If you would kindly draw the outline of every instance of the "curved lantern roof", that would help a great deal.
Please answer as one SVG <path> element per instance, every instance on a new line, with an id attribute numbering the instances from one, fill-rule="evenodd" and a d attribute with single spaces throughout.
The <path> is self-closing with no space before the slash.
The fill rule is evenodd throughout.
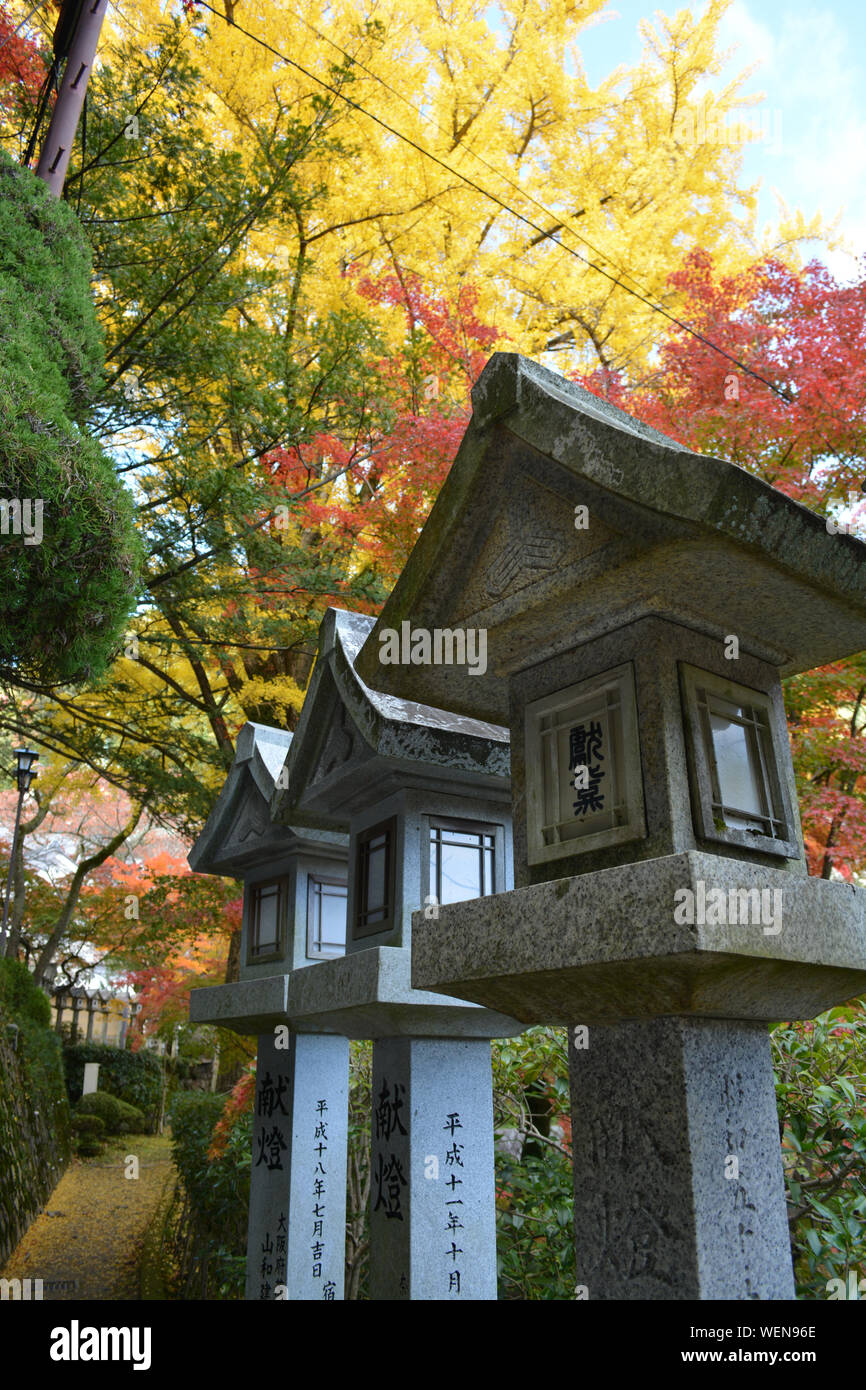
<path id="1" fill-rule="evenodd" d="M 456 784 L 500 794 L 507 800 L 510 789 L 509 733 L 505 728 L 417 702 L 379 693 L 364 682 L 354 669 L 357 655 L 374 626 L 374 617 L 330 608 L 321 624 L 317 659 L 300 718 L 272 804 L 273 818 L 295 824 L 348 827 L 349 816 L 363 805 L 410 786 L 454 789 Z"/>
<path id="2" fill-rule="evenodd" d="M 784 677 L 866 649 L 866 544 L 845 534 L 828 534 L 825 520 L 735 464 L 695 453 L 517 353 L 494 353 L 472 392 L 473 414 L 458 455 L 406 566 L 356 662 L 362 679 L 405 700 L 439 700 L 455 710 L 487 720 L 508 721 L 507 676 L 652 612 L 720 638 L 736 633 L 742 648 L 777 667 Z M 382 634 L 406 623 L 417 629 L 482 629 L 486 632 L 487 670 L 380 663 Z"/>
<path id="3" fill-rule="evenodd" d="M 282 855 L 301 849 L 320 851 L 327 846 L 336 846 L 345 857 L 345 837 L 337 833 L 283 825 L 274 826 L 269 812 L 276 781 L 293 740 L 291 732 L 249 722 L 241 728 L 236 741 L 235 757 L 219 796 L 202 831 L 188 855 L 190 866 L 195 871 L 241 877 L 265 856 Z"/>

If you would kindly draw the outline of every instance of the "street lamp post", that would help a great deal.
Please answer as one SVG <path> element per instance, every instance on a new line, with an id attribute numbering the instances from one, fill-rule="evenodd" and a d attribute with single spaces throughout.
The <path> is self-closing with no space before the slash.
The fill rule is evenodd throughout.
<path id="1" fill-rule="evenodd" d="M 38 758 L 38 752 L 25 748 L 14 749 L 17 760 L 17 781 L 19 794 L 4 901 L 2 924 L 0 931 L 0 958 L 5 954 L 8 915 L 22 810 L 24 797 L 37 773 L 32 766 Z"/>

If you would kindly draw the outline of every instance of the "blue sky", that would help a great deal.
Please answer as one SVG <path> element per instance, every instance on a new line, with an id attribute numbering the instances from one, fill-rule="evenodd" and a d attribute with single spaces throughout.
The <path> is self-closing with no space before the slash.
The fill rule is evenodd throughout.
<path id="1" fill-rule="evenodd" d="M 831 0 L 819 5 L 804 0 L 733 0 L 723 22 L 721 48 L 734 50 L 725 72 L 731 75 L 758 63 L 744 91 L 766 94 L 762 104 L 744 112 L 744 119 L 763 123 L 771 138 L 743 148 L 743 182 L 761 181 L 758 227 L 775 220 L 778 211 L 777 192 L 792 211 L 799 208 L 807 217 L 820 211 L 828 221 L 841 212 L 839 230 L 850 251 L 827 251 L 814 244 L 805 249 L 806 258 L 817 255 L 842 279 L 854 275 L 856 257 L 866 253 L 866 5 L 863 0 Z M 654 5 L 648 0 L 613 0 L 602 23 L 583 34 L 580 46 L 587 77 L 594 85 L 621 63 L 632 64 L 641 56 L 638 22 L 658 11 L 672 15 L 684 7 L 700 13 L 701 5 Z"/>

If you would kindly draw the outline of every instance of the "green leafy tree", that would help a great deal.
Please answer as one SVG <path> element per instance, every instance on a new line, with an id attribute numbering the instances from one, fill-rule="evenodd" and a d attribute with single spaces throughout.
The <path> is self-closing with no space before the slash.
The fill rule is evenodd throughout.
<path id="1" fill-rule="evenodd" d="M 51 198 L 42 182 L 0 153 L 0 381 L 0 581 L 4 599 L 0 617 L 0 677 L 30 688 L 85 680 L 101 672 L 115 654 L 133 604 L 138 581 L 139 546 L 134 530 L 132 501 L 87 425 L 102 373 L 102 339 L 90 295 L 90 253 L 71 208 Z"/>

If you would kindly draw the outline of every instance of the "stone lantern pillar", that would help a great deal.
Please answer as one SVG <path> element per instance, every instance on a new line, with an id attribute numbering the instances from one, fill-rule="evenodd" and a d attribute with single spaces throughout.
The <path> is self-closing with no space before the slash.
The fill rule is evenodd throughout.
<path id="1" fill-rule="evenodd" d="M 239 732 L 234 763 L 214 808 L 188 859 L 193 870 L 235 877 L 244 883 L 244 902 L 239 982 L 192 991 L 189 1015 L 194 1022 L 222 1025 L 257 1037 L 257 1067 L 247 1253 L 247 1300 L 342 1300 L 344 1284 L 346 1177 L 348 1118 L 348 1041 L 335 1029 L 297 1027 L 287 1007 L 287 990 L 295 972 L 304 973 L 345 950 L 347 840 L 341 833 L 272 824 L 269 808 L 275 781 L 293 739 L 290 733 L 250 723 Z"/>
<path id="2" fill-rule="evenodd" d="M 848 535 L 830 536 L 822 519 L 738 467 L 690 452 L 525 358 L 496 353 L 473 390 L 474 413 L 453 468 L 412 555 L 357 663 L 361 676 L 394 697 L 448 703 L 467 716 L 507 722 L 511 731 L 516 890 L 500 896 L 444 907 L 435 921 L 415 916 L 412 984 L 469 999 L 529 1022 L 569 1027 L 578 1293 L 591 1299 L 789 1299 L 794 1294 L 768 1030 L 770 1020 L 811 1017 L 866 990 L 864 890 L 807 876 L 780 679 L 866 648 L 866 546 Z M 379 660 L 380 642 L 404 623 L 410 632 L 440 628 L 486 631 L 488 665 L 483 675 Z"/>
<path id="3" fill-rule="evenodd" d="M 373 1300 L 483 1300 L 496 1298 L 496 1265 L 491 1038 L 521 1032 L 523 1025 L 499 1013 L 410 987 L 410 927 L 413 910 L 433 918 L 449 903 L 505 891 L 512 882 L 507 732 L 503 728 L 448 713 L 446 709 L 382 698 L 358 678 L 353 662 L 374 620 L 331 609 L 322 623 L 315 670 L 272 807 L 278 819 L 350 832 L 347 955 L 291 977 L 290 1006 L 296 1026 L 337 1028 L 349 1038 L 373 1040 L 373 1098 L 371 1124 L 370 1291 Z"/>

